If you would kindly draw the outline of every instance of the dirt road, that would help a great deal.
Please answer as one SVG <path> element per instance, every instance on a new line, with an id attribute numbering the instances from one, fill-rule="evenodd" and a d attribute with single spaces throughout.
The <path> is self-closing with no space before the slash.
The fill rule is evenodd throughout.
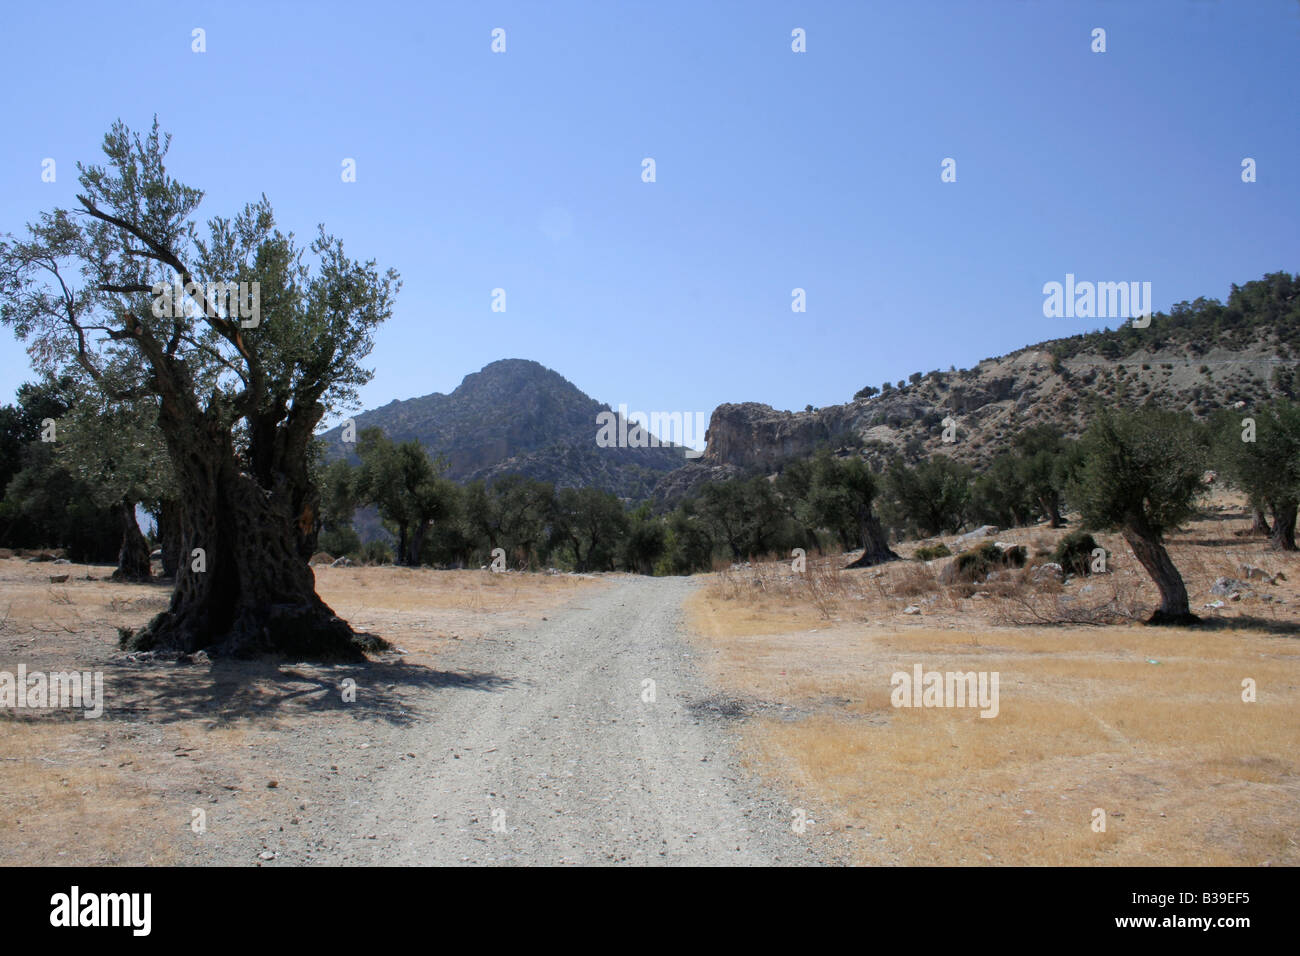
<path id="1" fill-rule="evenodd" d="M 738 766 L 732 731 L 705 705 L 711 691 L 702 685 L 681 630 L 681 601 L 694 585 L 687 580 L 619 577 L 603 588 L 586 591 L 534 627 L 467 642 L 437 662 L 448 676 L 406 702 L 420 718 L 401 726 L 376 723 L 357 732 L 362 740 L 312 740 L 310 732 L 272 758 L 284 762 L 287 778 L 301 762 L 354 760 L 302 809 L 304 818 L 261 837 L 276 865 L 310 863 L 417 864 L 803 864 L 820 862 L 815 827 L 793 832 L 793 809 L 779 794 L 763 790 Z M 247 864 L 254 852 L 219 841 L 208 842 L 209 860 Z"/>

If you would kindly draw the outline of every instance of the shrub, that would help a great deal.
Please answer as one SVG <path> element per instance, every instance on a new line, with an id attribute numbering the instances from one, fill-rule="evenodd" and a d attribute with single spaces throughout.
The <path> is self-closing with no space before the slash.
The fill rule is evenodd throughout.
<path id="1" fill-rule="evenodd" d="M 1065 536 L 1058 544 L 1052 556 L 1054 562 L 1060 564 L 1065 573 L 1079 575 L 1090 574 L 1094 551 L 1098 546 L 1093 536 L 1083 530 L 1076 530 Z"/>
<path id="2" fill-rule="evenodd" d="M 914 552 L 914 559 L 921 561 L 927 561 L 939 558 L 951 556 L 952 552 L 948 549 L 946 545 L 940 543 L 936 545 L 920 547 Z"/>
<path id="3" fill-rule="evenodd" d="M 854 394 L 854 400 L 867 399 L 879 393 L 880 389 L 870 385 L 864 387 Z"/>
<path id="4" fill-rule="evenodd" d="M 1014 567 L 1019 568 L 1025 565 L 1027 558 L 1025 546 L 1015 546 L 1003 550 L 992 542 L 986 542 L 977 548 L 959 554 L 954 562 L 946 571 L 947 583 L 983 581 L 992 570 Z"/>
<path id="5" fill-rule="evenodd" d="M 394 559 L 394 551 L 392 547 L 383 541 L 374 540 L 364 544 L 357 555 L 351 559 L 357 562 L 368 565 L 375 565 L 392 564 Z"/>
<path id="6" fill-rule="evenodd" d="M 331 530 L 323 530 L 320 534 L 318 540 L 318 549 L 334 555 L 345 555 L 354 553 L 361 548 L 361 542 L 358 534 L 352 527 L 348 526 Z"/>

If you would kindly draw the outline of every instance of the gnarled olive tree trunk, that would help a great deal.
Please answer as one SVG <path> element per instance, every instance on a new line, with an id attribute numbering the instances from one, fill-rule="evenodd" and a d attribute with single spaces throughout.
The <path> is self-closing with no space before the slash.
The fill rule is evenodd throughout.
<path id="1" fill-rule="evenodd" d="M 859 515 L 860 536 L 862 541 L 863 554 L 844 569 L 850 569 L 871 566 L 900 559 L 899 555 L 891 550 L 888 544 L 888 536 L 879 519 L 872 511 L 864 515 Z"/>
<path id="2" fill-rule="evenodd" d="M 1285 500 L 1274 503 L 1272 508 L 1274 520 L 1271 535 L 1271 545 L 1274 549 L 1286 551 L 1298 551 L 1295 537 L 1298 503 L 1294 500 Z"/>
<path id="3" fill-rule="evenodd" d="M 1190 612 L 1189 600 L 1185 585 L 1180 574 L 1170 558 L 1159 536 L 1151 533 L 1142 527 L 1129 526 L 1123 529 L 1123 536 L 1139 561 L 1155 583 L 1160 593 L 1161 603 L 1147 623 L 1155 625 L 1184 625 L 1197 623 L 1200 619 Z"/>
<path id="4" fill-rule="evenodd" d="M 318 495 L 307 473 L 305 444 L 316 422 L 298 421 L 280 429 L 261 429 L 253 416 L 247 453 L 238 455 L 217 409 L 197 410 L 184 389 L 163 396 L 159 419 L 178 482 L 180 560 L 170 606 L 130 640 L 132 647 L 190 653 L 203 649 L 215 654 L 242 657 L 270 654 L 341 660 L 364 659 L 352 630 L 315 593 L 314 575 L 307 561 L 315 548 Z"/>
<path id="5" fill-rule="evenodd" d="M 1039 500 L 1040 506 L 1048 517 L 1049 521 L 1049 528 L 1056 529 L 1062 527 L 1064 523 L 1063 517 L 1060 512 L 1060 500 L 1058 495 L 1051 495 L 1049 496 L 1042 496 Z"/>

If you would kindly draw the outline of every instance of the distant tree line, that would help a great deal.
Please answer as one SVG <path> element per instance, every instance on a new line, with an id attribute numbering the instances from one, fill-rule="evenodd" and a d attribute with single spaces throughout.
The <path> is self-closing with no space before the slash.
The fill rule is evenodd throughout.
<path id="1" fill-rule="evenodd" d="M 519 475 L 461 486 L 445 477 L 445 465 L 415 441 L 396 443 L 377 429 L 364 430 L 357 443 L 358 466 L 341 460 L 324 464 L 320 442 L 312 444 L 306 484 L 319 489 L 319 507 L 305 510 L 301 535 L 329 553 L 364 561 L 460 568 L 488 565 L 499 548 L 511 567 L 688 575 L 727 562 L 788 555 L 795 548 L 825 553 L 860 551 L 850 568 L 897 560 L 891 542 L 953 533 L 986 523 L 1008 528 L 1041 521 L 1059 528 L 1068 512 L 1079 512 L 1084 528 L 1120 531 L 1161 591 L 1160 620 L 1186 620 L 1190 615 L 1185 587 L 1164 546 L 1166 535 L 1194 514 L 1207 468 L 1246 494 L 1256 530 L 1281 551 L 1293 551 L 1300 500 L 1300 404 L 1288 396 L 1247 408 L 1220 409 L 1203 420 L 1148 406 L 1121 412 L 1098 407 L 1084 436 L 1073 441 L 1047 423 L 1026 428 L 980 471 L 940 453 L 913 463 L 916 448 L 902 449 L 880 468 L 869 466 L 858 447 L 824 448 L 811 458 L 785 462 L 775 473 L 706 484 L 666 514 L 593 488 L 560 488 Z M 119 580 L 148 580 L 150 547 L 162 549 L 164 574 L 175 574 L 180 559 L 179 502 L 183 498 L 157 425 L 158 406 L 150 400 L 114 401 L 74 370 L 20 387 L 15 404 L 0 406 L 0 547 L 64 547 L 74 561 L 116 561 Z M 1280 273 L 1235 289 L 1226 306 L 1209 299 L 1175 306 L 1167 335 L 1261 329 L 1260 314 L 1290 331 L 1299 300 L 1293 277 Z M 362 541 L 352 524 L 356 510 L 373 506 L 393 541 Z M 135 517 L 141 509 L 155 517 L 149 540 Z M 1107 342 L 1133 332 L 1097 333 Z"/>
<path id="2" fill-rule="evenodd" d="M 519 475 L 459 485 L 445 477 L 445 465 L 414 440 L 397 444 L 377 428 L 360 432 L 356 464 L 323 461 L 323 444 L 314 446 L 312 479 L 319 488 L 318 540 L 321 550 L 358 561 L 453 568 L 487 566 L 497 548 L 516 569 L 554 567 L 582 572 L 623 571 L 645 574 L 689 574 L 726 563 L 789 555 L 795 547 L 824 554 L 862 552 L 848 567 L 868 566 L 899 559 L 890 542 L 959 532 L 974 526 L 1062 525 L 1067 512 L 1079 512 L 1084 529 L 1120 531 L 1161 591 L 1160 620 L 1188 620 L 1190 612 L 1183 583 L 1164 546 L 1166 535 L 1193 515 L 1209 469 L 1247 495 L 1257 529 L 1280 551 L 1297 551 L 1296 526 L 1300 503 L 1300 405 L 1288 398 L 1251 409 L 1224 409 L 1202 422 L 1185 413 L 1146 408 L 1119 412 L 1099 407 L 1083 437 L 1072 441 L 1048 424 L 1027 428 L 981 471 L 938 453 L 912 466 L 899 457 L 877 471 L 858 453 L 821 449 L 813 458 L 789 460 L 774 474 L 708 483 L 667 513 L 655 514 L 647 502 L 634 506 L 595 488 L 561 488 Z M 0 406 L 0 547 L 66 547 L 74 561 L 117 560 L 119 578 L 148 579 L 148 547 L 163 545 L 165 572 L 178 558 L 166 545 L 173 494 L 166 462 L 147 423 L 148 411 L 102 406 L 71 378 L 21 386 L 16 405 Z M 394 542 L 362 541 L 352 522 L 362 506 L 373 506 Z M 152 540 L 147 543 L 136 522 L 137 505 L 156 517 Z"/>

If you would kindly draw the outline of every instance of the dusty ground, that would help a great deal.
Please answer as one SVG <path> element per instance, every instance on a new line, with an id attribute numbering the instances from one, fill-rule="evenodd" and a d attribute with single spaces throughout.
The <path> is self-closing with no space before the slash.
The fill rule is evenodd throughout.
<path id="1" fill-rule="evenodd" d="M 1099 627 L 1043 625 L 1054 614 L 1148 614 L 1156 594 L 1118 537 L 1100 537 L 1111 553 L 1110 573 L 1052 585 L 1016 575 L 973 589 L 940 586 L 941 561 L 842 572 L 843 558 L 811 560 L 804 576 L 777 562 L 689 580 L 366 568 L 316 570 L 321 595 L 348 621 L 393 641 L 397 650 L 363 667 L 152 661 L 120 653 L 115 626 L 138 626 L 166 603 L 166 587 L 111 584 L 107 569 L 0 559 L 0 670 L 102 669 L 108 706 L 100 720 L 65 711 L 0 711 L 0 863 L 466 864 L 571 863 L 1181 864 L 1298 865 L 1300 820 L 1300 559 L 1239 535 L 1248 521 L 1229 507 L 1174 538 L 1171 549 L 1206 629 L 1149 629 L 1131 621 Z M 927 670 L 999 672 L 999 716 L 983 719 L 973 709 L 893 708 L 890 676 L 918 664 Z M 1274 583 L 1254 579 L 1236 601 L 1207 593 L 1216 576 L 1241 577 L 1243 563 L 1287 575 Z M 1063 533 L 1038 528 L 997 535 L 1043 552 Z M 1256 684 L 1257 701 L 1242 701 L 1242 680 Z M 344 701 L 345 680 L 356 681 L 356 702 Z"/>
<path id="2" fill-rule="evenodd" d="M 111 569 L 0 560 L 0 670 L 102 669 L 108 701 L 104 717 L 88 720 L 71 711 L 8 711 L 0 715 L 0 863 L 211 863 L 257 865 L 320 863 L 800 863 L 835 858 L 814 833 L 794 834 L 783 794 L 760 792 L 735 760 L 731 734 L 679 633 L 682 598 L 694 585 L 688 580 L 420 571 L 390 568 L 316 569 L 320 594 L 346 619 L 393 642 L 399 650 L 364 667 L 218 663 L 181 664 L 134 659 L 117 651 L 115 625 L 138 625 L 164 603 L 165 589 L 83 580 Z M 344 702 L 341 687 L 347 678 L 357 681 L 356 702 Z M 52 572 L 72 575 L 65 584 L 48 584 Z"/>
<path id="3" fill-rule="evenodd" d="M 1119 537 L 1100 536 L 1112 555 L 1111 574 L 1035 590 L 1013 580 L 969 596 L 937 585 L 939 567 L 910 562 L 841 574 L 839 557 L 796 576 L 785 562 L 718 574 L 687 603 L 709 677 L 734 698 L 743 719 L 745 759 L 775 786 L 794 788 L 791 800 L 815 807 L 827 827 L 853 836 L 855 861 L 886 864 L 1205 865 L 1297 865 L 1300 854 L 1300 560 L 1234 534 L 1250 523 L 1232 512 L 1193 525 L 1170 549 L 1187 581 L 1194 608 L 1211 622 L 1208 629 L 1158 629 L 1126 624 L 1098 627 L 1006 626 L 1007 618 L 1107 602 L 1149 613 L 1156 594 Z M 893 708 L 891 675 L 920 663 L 925 670 L 1000 672 L 1000 714 L 990 719 L 964 708 Z M 1217 575 L 1239 576 L 1242 562 L 1287 574 L 1274 586 L 1257 580 L 1238 602 L 1207 593 Z M 1049 545 L 1062 531 L 1022 530 L 997 539 Z M 1242 681 L 1254 680 L 1258 700 L 1244 703 Z M 1106 812 L 1105 832 L 1092 828 L 1098 808 Z"/>

